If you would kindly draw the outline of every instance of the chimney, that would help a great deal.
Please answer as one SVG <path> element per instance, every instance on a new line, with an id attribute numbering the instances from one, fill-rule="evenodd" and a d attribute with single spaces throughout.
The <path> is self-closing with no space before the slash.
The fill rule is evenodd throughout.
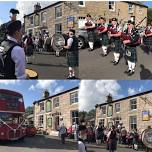
<path id="1" fill-rule="evenodd" d="M 37 12 L 41 10 L 41 6 L 40 3 L 38 3 L 34 5 L 34 12 Z"/>
<path id="2" fill-rule="evenodd" d="M 47 89 L 43 92 L 43 98 L 48 98 L 50 95 Z"/>
<path id="3" fill-rule="evenodd" d="M 113 101 L 112 95 L 110 94 L 108 95 L 107 96 L 107 101 L 105 102 L 109 103 Z"/>

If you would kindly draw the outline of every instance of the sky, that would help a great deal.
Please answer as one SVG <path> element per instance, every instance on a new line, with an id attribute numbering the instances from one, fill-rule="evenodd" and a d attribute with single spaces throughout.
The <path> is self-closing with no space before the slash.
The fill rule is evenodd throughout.
<path id="1" fill-rule="evenodd" d="M 18 8 L 20 11 L 21 12 L 19 17 L 21 20 L 21 16 L 24 16 L 24 14 L 28 14 L 27 12 L 31 13 L 32 9 L 33 11 L 33 6 L 32 8 L 30 7 L 36 3 L 36 1 L 27 1 L 29 2 L 21 1 L 7 1 L 3 2 L 5 1 L 0 1 L 0 24 L 3 23 L 7 22 L 9 19 L 9 12 L 10 8 Z M 47 5 L 49 5 L 54 2 L 52 1 L 47 2 L 45 1 L 41 2 L 40 0 L 40 2 L 42 6 L 43 7 Z M 152 7 L 152 1 L 144 1 L 144 3 L 150 7 Z"/>
<path id="2" fill-rule="evenodd" d="M 43 93 L 45 89 L 49 89 L 48 90 L 51 96 L 52 95 L 53 95 L 63 91 L 66 90 L 70 89 L 79 85 L 79 81 L 75 80 L 76 81 L 60 80 L 20 80 L 22 81 L 16 80 L 0 80 L 0 89 L 7 89 L 19 92 L 20 93 L 23 95 L 24 101 L 26 107 L 28 106 L 32 106 L 33 102 L 38 100 L 42 99 Z"/>
<path id="3" fill-rule="evenodd" d="M 43 92 L 46 88 L 50 92 L 50 96 L 75 87 L 78 86 L 80 87 L 79 92 L 79 110 L 83 110 L 88 111 L 94 108 L 96 104 L 100 104 L 104 102 L 105 102 L 106 96 L 110 93 L 114 97 L 112 98 L 117 99 L 142 92 L 150 90 L 152 90 L 152 80 L 100 80 L 50 80 L 21 80 L 23 81 L 15 80 L 0 80 L 0 89 L 7 89 L 19 92 L 23 95 L 26 108 L 28 106 L 32 106 L 33 102 L 42 99 Z"/>

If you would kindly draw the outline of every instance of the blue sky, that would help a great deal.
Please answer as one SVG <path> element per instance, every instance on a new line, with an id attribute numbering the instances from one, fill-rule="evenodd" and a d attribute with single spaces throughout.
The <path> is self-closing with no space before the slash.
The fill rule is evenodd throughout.
<path id="1" fill-rule="evenodd" d="M 18 2 L 14 1 L 0 1 L 0 20 L 4 21 L 2 22 L 7 22 L 9 19 L 9 12 L 10 8 L 16 8 L 16 3 Z M 152 7 L 152 1 L 145 1 L 144 3 L 150 7 Z"/>
<path id="2" fill-rule="evenodd" d="M 33 102 L 33 101 L 38 100 L 42 98 L 42 94 L 46 87 L 48 89 L 51 95 L 61 92 L 64 90 L 70 89 L 74 87 L 79 86 L 80 83 L 81 85 L 81 81 L 77 80 L 70 80 L 72 81 L 66 80 L 24 80 L 20 81 L 10 80 L 0 80 L 0 88 L 12 90 L 20 92 L 24 97 L 25 106 L 31 106 Z M 123 97 L 145 91 L 152 90 L 152 80 L 119 80 L 115 82 L 120 86 L 120 89 L 117 90 L 117 98 L 122 97 L 123 95 Z M 91 90 L 87 90 L 88 94 Z M 87 80 L 82 80 L 85 81 L 87 84 Z M 102 86 L 99 87 L 102 88 Z"/>

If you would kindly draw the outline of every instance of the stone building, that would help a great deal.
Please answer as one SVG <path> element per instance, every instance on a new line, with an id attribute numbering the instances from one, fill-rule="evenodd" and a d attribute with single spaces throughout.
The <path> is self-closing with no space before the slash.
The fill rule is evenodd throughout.
<path id="1" fill-rule="evenodd" d="M 34 105 L 34 123 L 35 127 L 47 132 L 49 134 L 57 134 L 57 129 L 58 131 L 61 122 L 64 122 L 65 125 L 68 129 L 74 122 L 78 123 L 78 87 L 76 87 L 69 90 L 67 90 L 52 96 L 49 96 L 49 93 L 50 92 L 46 91 L 44 93 L 43 99 L 38 100 L 33 103 Z"/>
<path id="2" fill-rule="evenodd" d="M 130 96 L 120 99 L 116 100 L 112 100 L 112 98 L 109 94 L 109 96 L 107 96 L 107 100 L 106 102 L 99 105 L 96 105 L 96 125 L 100 123 L 98 122 L 101 122 L 102 126 L 106 126 L 111 127 L 109 126 L 121 124 L 126 127 L 127 130 L 133 129 L 135 128 L 140 131 L 142 132 L 143 130 L 152 124 L 152 90 L 150 91 L 144 92 L 134 95 Z"/>
<path id="3" fill-rule="evenodd" d="M 147 6 L 146 6 L 141 2 L 136 2 L 108 1 L 65 1 L 67 2 L 62 1 L 58 1 L 44 8 L 41 8 L 40 4 L 38 2 L 34 7 L 34 12 L 30 14 L 28 14 L 24 16 L 24 20 L 25 32 L 28 33 L 32 33 L 35 35 L 44 34 L 42 33 L 49 32 L 51 36 L 55 33 L 60 33 L 68 31 L 68 29 L 72 28 L 76 29 L 83 28 L 86 14 L 90 13 L 95 21 L 97 20 L 99 16 L 103 16 L 107 18 L 107 22 L 113 17 L 117 17 L 119 22 L 125 22 L 129 19 L 135 20 L 136 22 L 137 23 L 141 21 L 144 17 L 147 17 Z M 146 24 L 147 20 L 145 19 L 141 24 L 141 26 L 146 26 Z"/>

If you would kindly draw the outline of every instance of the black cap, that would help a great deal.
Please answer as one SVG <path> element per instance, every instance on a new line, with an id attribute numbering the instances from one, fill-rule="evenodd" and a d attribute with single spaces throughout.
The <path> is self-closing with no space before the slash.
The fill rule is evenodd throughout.
<path id="1" fill-rule="evenodd" d="M 117 23 L 117 18 L 112 18 L 111 21 L 116 21 Z"/>
<path id="2" fill-rule="evenodd" d="M 135 25 L 135 22 L 130 20 L 128 20 L 128 24 L 132 24 Z"/>
<path id="3" fill-rule="evenodd" d="M 103 17 L 99 17 L 99 20 L 101 20 L 101 19 L 105 21 L 107 20 Z"/>
<path id="4" fill-rule="evenodd" d="M 19 14 L 19 11 L 16 9 L 12 9 L 14 8 L 10 9 L 10 13 L 15 14 Z"/>
<path id="5" fill-rule="evenodd" d="M 17 20 L 16 21 L 12 21 L 8 23 L 7 28 L 8 33 L 12 34 L 13 33 L 18 30 L 20 30 L 22 26 L 21 21 Z"/>

